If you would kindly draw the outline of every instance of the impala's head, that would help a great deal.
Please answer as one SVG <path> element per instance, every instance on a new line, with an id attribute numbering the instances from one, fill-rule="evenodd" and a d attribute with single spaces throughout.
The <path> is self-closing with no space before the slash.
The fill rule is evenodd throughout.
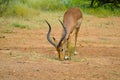
<path id="1" fill-rule="evenodd" d="M 47 34 L 47 39 L 56 49 L 58 53 L 59 60 L 63 60 L 64 58 L 64 54 L 63 41 L 65 38 L 67 31 L 66 33 L 66 29 L 64 25 L 60 19 L 59 21 L 61 24 L 64 30 L 64 33 L 59 42 L 57 43 L 56 39 L 53 37 L 52 39 L 50 38 L 51 28 L 50 24 L 49 24 L 47 20 L 46 23 L 48 24 L 49 28 L 49 30 Z"/>

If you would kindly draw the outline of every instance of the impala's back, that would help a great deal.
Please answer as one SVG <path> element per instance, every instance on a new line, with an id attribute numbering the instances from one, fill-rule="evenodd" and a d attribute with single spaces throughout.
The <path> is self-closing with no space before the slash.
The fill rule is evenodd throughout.
<path id="1" fill-rule="evenodd" d="M 82 13 L 79 8 L 73 8 L 69 9 L 69 10 L 65 12 L 63 19 L 63 22 L 66 28 L 67 32 L 66 38 L 68 38 L 69 34 L 73 32 L 72 31 L 76 28 L 80 27 L 80 26 L 82 19 Z"/>

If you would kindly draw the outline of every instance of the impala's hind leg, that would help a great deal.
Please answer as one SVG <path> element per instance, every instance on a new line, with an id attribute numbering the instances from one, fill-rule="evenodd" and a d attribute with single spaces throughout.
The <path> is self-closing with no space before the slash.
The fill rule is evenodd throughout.
<path id="1" fill-rule="evenodd" d="M 75 37 L 75 50 L 74 55 L 78 54 L 76 49 L 77 47 L 76 48 L 77 42 L 78 34 L 82 20 L 82 19 L 83 18 L 79 19 L 76 26 Z"/>
<path id="2" fill-rule="evenodd" d="M 74 55 L 78 54 L 76 44 L 77 46 L 77 39 L 79 30 L 79 26 L 77 29 L 76 27 L 75 36 L 75 44 L 74 49 L 75 47 L 74 54 Z"/>

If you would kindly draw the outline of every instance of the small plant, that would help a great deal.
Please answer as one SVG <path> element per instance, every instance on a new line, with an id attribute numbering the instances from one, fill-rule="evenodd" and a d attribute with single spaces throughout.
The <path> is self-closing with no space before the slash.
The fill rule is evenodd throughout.
<path id="1" fill-rule="evenodd" d="M 9 29 L 5 29 L 7 30 L 2 31 L 2 33 L 13 33 L 13 31 Z"/>
<path id="2" fill-rule="evenodd" d="M 18 28 L 25 29 L 23 28 L 28 28 L 28 25 L 17 23 L 12 23 L 11 26 Z"/>

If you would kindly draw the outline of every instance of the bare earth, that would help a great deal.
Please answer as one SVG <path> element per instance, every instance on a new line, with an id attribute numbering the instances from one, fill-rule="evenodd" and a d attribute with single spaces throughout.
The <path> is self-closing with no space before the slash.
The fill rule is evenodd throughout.
<path id="1" fill-rule="evenodd" d="M 45 25 L 39 24 L 45 28 L 41 28 L 27 29 L 13 28 L 11 29 L 7 27 L 4 27 L 10 22 L 8 21 L 7 23 L 7 20 L 0 23 L 0 75 L 0 80 L 120 80 L 120 17 L 100 18 L 92 16 L 85 16 L 83 21 L 81 27 L 79 34 L 77 47 L 79 54 L 74 56 L 72 56 L 72 60 L 68 61 L 58 61 L 57 56 L 58 58 L 57 53 L 52 45 L 50 45 L 46 39 L 46 34 L 48 29 L 47 24 L 43 23 Z M 58 21 L 57 20 L 59 27 L 53 27 L 53 31 L 52 36 L 58 37 L 56 38 L 59 39 L 61 35 L 61 30 L 59 31 L 60 26 Z M 56 23 L 54 26 L 57 25 Z"/>

